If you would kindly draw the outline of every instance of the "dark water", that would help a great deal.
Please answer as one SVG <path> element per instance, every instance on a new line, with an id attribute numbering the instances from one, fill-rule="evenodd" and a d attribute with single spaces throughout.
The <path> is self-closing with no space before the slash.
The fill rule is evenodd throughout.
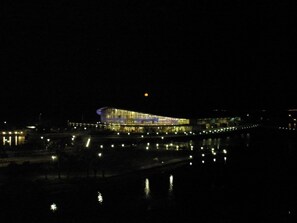
<path id="1" fill-rule="evenodd" d="M 137 175 L 110 181 L 102 184 L 81 183 L 72 187 L 55 186 L 51 187 L 27 183 L 6 186 L 1 192 L 1 219 L 6 222 L 160 222 L 295 222 L 297 207 L 297 185 L 295 181 L 297 169 L 296 155 L 297 145 L 297 138 L 276 133 L 259 130 L 254 132 L 239 134 L 234 136 L 192 141 L 193 149 L 191 153 L 193 158 L 181 166 L 176 168 L 159 170 L 143 175 Z"/>

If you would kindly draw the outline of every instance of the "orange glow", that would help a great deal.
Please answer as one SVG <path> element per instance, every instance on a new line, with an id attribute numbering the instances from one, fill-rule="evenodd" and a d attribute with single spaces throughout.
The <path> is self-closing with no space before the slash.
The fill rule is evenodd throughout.
<path id="1" fill-rule="evenodd" d="M 148 97 L 149 94 L 148 93 L 144 93 L 144 96 L 147 97 Z"/>

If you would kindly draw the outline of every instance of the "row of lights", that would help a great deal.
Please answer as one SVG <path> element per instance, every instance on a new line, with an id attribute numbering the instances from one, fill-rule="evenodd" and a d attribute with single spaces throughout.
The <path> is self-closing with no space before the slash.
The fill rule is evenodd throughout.
<path id="1" fill-rule="evenodd" d="M 2 131 L 4 132 L 0 132 L 1 135 L 20 135 L 24 134 L 23 131 L 16 131 L 12 132 L 14 131 L 8 131 L 10 132 Z"/>

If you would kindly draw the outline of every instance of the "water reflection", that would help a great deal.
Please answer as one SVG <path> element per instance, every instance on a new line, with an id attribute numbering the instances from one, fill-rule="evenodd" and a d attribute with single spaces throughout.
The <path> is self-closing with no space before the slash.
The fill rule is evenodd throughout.
<path id="1" fill-rule="evenodd" d="M 4 146 L 17 146 L 25 143 L 25 137 L 23 136 L 13 136 L 15 137 L 9 136 L 4 136 L 1 138 L 2 142 L 1 144 Z"/>
<path id="2" fill-rule="evenodd" d="M 58 208 L 56 204 L 54 203 L 50 205 L 50 209 L 52 212 L 56 212 Z"/>
<path id="3" fill-rule="evenodd" d="M 173 175 L 170 175 L 169 180 L 169 194 L 171 194 L 173 190 Z"/>
<path id="4" fill-rule="evenodd" d="M 101 193 L 101 192 L 98 191 L 98 198 L 97 196 L 99 204 L 102 205 L 103 203 L 103 197 Z"/>
<path id="5" fill-rule="evenodd" d="M 150 198 L 150 189 L 149 180 L 147 177 L 145 180 L 145 186 L 144 190 L 145 196 L 146 198 Z"/>

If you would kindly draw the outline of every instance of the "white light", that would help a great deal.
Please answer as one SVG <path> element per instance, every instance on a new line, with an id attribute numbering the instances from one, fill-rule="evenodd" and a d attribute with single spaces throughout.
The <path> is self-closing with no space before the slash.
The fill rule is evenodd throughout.
<path id="1" fill-rule="evenodd" d="M 227 152 L 226 148 L 225 150 L 224 148 L 223 153 L 226 154 Z"/>
<path id="2" fill-rule="evenodd" d="M 145 180 L 145 186 L 144 190 L 146 198 L 149 198 L 150 196 L 150 191 L 149 180 L 147 177 Z"/>
<path id="3" fill-rule="evenodd" d="M 86 145 L 87 149 L 89 147 L 91 138 L 88 138 Z"/>
<path id="4" fill-rule="evenodd" d="M 146 150 L 149 150 L 149 147 L 147 145 Z"/>
<path id="5" fill-rule="evenodd" d="M 47 139 L 48 143 L 50 140 L 51 139 Z"/>
<path id="6" fill-rule="evenodd" d="M 213 161 L 216 162 L 216 158 L 214 158 Z"/>
<path id="7" fill-rule="evenodd" d="M 37 127 L 35 126 L 27 126 L 27 128 L 31 129 L 35 129 Z"/>
<path id="8" fill-rule="evenodd" d="M 123 147 L 126 145 L 122 144 L 122 148 Z"/>
<path id="9" fill-rule="evenodd" d="M 54 203 L 50 205 L 50 210 L 54 212 L 58 209 L 56 204 Z"/>
<path id="10" fill-rule="evenodd" d="M 102 153 L 98 153 L 98 156 L 101 157 L 102 157 Z"/>
<path id="11" fill-rule="evenodd" d="M 173 190 L 173 175 L 170 175 L 169 180 L 169 192 L 172 192 Z"/>
<path id="12" fill-rule="evenodd" d="M 98 200 L 99 204 L 102 204 L 103 202 L 103 197 L 101 193 L 99 191 L 98 193 Z"/>
<path id="13" fill-rule="evenodd" d="M 45 137 L 42 136 L 39 138 L 43 139 Z"/>
<path id="14" fill-rule="evenodd" d="M 191 159 L 194 157 L 191 155 L 188 157 Z"/>
<path id="15" fill-rule="evenodd" d="M 57 159 L 57 156 L 53 155 L 51 157 L 53 161 Z"/>
<path id="16" fill-rule="evenodd" d="M 203 165 L 205 163 L 203 159 L 202 161 Z"/>
<path id="17" fill-rule="evenodd" d="M 190 162 L 189 165 L 192 166 L 192 162 Z"/>
<path id="18" fill-rule="evenodd" d="M 114 146 L 115 145 L 111 144 L 111 147 L 114 148 Z"/>

